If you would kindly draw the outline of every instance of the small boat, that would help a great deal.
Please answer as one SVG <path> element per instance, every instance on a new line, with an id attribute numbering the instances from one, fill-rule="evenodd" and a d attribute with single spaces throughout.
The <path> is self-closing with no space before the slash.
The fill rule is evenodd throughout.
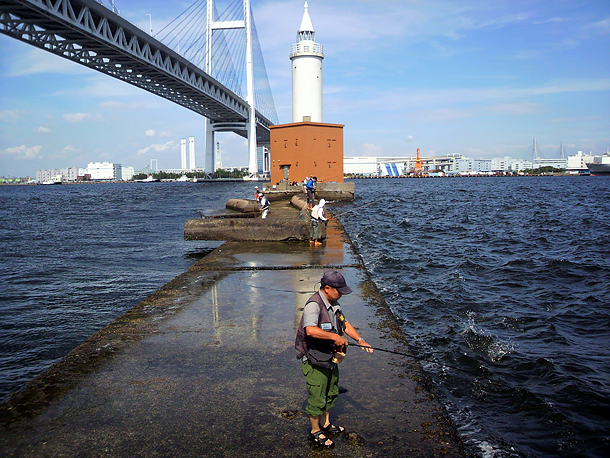
<path id="1" fill-rule="evenodd" d="M 42 184 L 45 185 L 61 185 L 62 183 L 61 176 L 57 176 L 49 180 L 43 181 Z"/>

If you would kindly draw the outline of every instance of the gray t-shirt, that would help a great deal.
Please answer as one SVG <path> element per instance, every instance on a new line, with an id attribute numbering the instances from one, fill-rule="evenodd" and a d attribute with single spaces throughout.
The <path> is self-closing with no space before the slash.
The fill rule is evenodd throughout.
<path id="1" fill-rule="evenodd" d="M 303 315 L 303 328 L 310 326 L 318 326 L 318 322 L 320 313 L 320 307 L 317 302 L 311 301 L 305 304 Z M 341 311 L 340 304 L 335 301 L 332 305 L 322 293 L 319 294 L 325 304 L 329 314 L 331 322 L 334 328 L 338 329 L 336 321 L 336 313 Z M 320 328 L 326 331 L 331 331 L 331 329 Z M 305 360 L 306 356 L 302 358 Z"/>
<path id="2" fill-rule="evenodd" d="M 311 301 L 305 304 L 303 315 L 303 328 L 310 326 L 318 326 L 318 323 L 320 311 L 320 307 L 317 302 Z M 341 310 L 340 304 L 336 301 L 331 305 L 322 292 L 320 294 L 321 298 L 326 306 L 332 323 L 334 328 L 337 329 L 336 316 L 336 312 Z M 303 356 L 301 361 L 306 361 L 308 356 Z M 321 328 L 326 331 L 330 331 L 332 329 L 327 329 Z M 335 365 L 334 363 L 331 366 L 332 369 Z"/>

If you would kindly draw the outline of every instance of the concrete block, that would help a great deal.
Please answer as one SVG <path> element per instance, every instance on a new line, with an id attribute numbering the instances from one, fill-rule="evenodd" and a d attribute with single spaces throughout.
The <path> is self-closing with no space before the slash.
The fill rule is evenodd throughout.
<path id="1" fill-rule="evenodd" d="M 284 219 L 232 219 L 227 218 L 223 219 L 195 219 L 186 221 L 184 234 L 185 240 L 207 240 L 230 241 L 309 241 L 310 223 L 308 219 L 302 220 L 298 218 Z M 320 227 L 322 237 L 326 237 L 326 226 Z"/>
<path id="2" fill-rule="evenodd" d="M 226 208 L 229 209 L 246 213 L 251 212 L 259 212 L 260 205 L 255 200 L 239 199 L 231 199 L 226 203 Z"/>

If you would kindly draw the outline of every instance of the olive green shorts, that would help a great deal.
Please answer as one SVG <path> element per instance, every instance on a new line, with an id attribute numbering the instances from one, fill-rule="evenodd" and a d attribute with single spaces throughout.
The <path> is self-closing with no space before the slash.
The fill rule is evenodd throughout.
<path id="1" fill-rule="evenodd" d="M 303 373 L 306 378 L 308 393 L 308 401 L 306 409 L 306 413 L 312 416 L 319 416 L 323 413 L 330 410 L 334 406 L 339 394 L 339 370 L 337 365 L 332 369 L 328 369 L 312 365 L 307 361 L 302 362 Z"/>

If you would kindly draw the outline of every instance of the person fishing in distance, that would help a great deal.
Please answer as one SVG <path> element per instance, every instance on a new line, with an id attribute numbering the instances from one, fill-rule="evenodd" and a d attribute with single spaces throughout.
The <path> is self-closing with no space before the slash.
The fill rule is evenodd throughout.
<path id="1" fill-rule="evenodd" d="M 317 181 L 317 177 L 313 176 L 311 177 L 310 177 L 305 186 L 306 190 L 307 200 L 308 211 L 309 209 L 311 211 L 313 206 L 313 202 L 315 195 Z"/>
<path id="2" fill-rule="evenodd" d="M 321 199 L 317 205 L 312 208 L 311 213 L 310 241 L 310 245 L 323 245 L 320 237 L 320 224 L 325 224 L 333 217 L 326 218 L 324 212 L 324 207 L 326 203 L 325 199 Z"/>
<path id="3" fill-rule="evenodd" d="M 269 211 L 270 205 L 269 201 L 262 191 L 259 194 L 259 202 L 260 206 L 259 211 L 263 212 L 261 217 L 262 219 L 266 219 Z"/>
<path id="4" fill-rule="evenodd" d="M 334 406 L 339 394 L 339 375 L 338 364 L 342 361 L 348 346 L 347 336 L 355 340 L 362 350 L 372 354 L 373 349 L 360 335 L 344 316 L 338 301 L 343 295 L 351 294 L 352 290 L 347 284 L 342 274 L 337 271 L 329 271 L 324 274 L 320 281 L 321 285 L 319 291 L 313 294 L 306 303 L 297 331 L 295 342 L 297 358 L 302 360 L 302 370 L 306 379 L 308 394 L 306 412 L 309 416 L 310 426 L 309 440 L 319 446 L 329 448 L 335 445 L 328 435 L 346 432 L 345 428 L 331 423 L 330 418 L 330 411 Z"/>

